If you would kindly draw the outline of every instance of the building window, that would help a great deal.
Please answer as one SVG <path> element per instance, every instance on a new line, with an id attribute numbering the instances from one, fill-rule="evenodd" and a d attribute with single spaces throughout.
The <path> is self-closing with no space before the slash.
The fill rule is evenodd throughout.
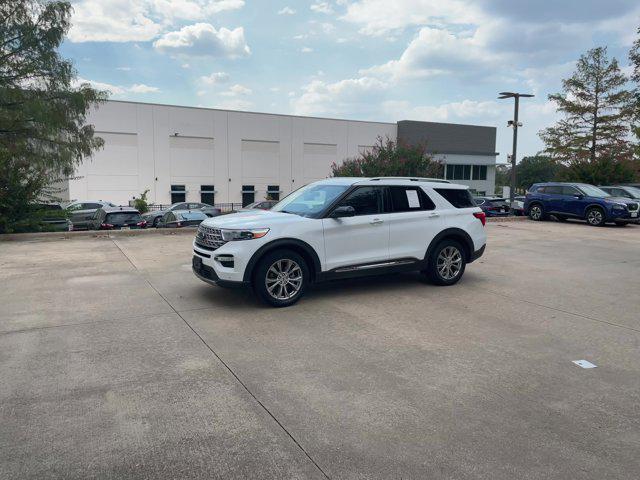
<path id="1" fill-rule="evenodd" d="M 456 165 L 446 164 L 446 179 L 451 180 L 471 180 L 471 165 Z"/>
<path id="2" fill-rule="evenodd" d="M 252 203 L 254 203 L 255 199 L 255 189 L 253 185 L 243 185 L 242 188 L 242 206 L 244 207 Z"/>
<path id="3" fill-rule="evenodd" d="M 269 185 L 267 189 L 267 200 L 274 200 L 278 201 L 280 198 L 280 190 L 279 185 Z"/>
<path id="4" fill-rule="evenodd" d="M 215 192 L 214 185 L 201 185 L 201 192 L 200 190 L 201 198 L 201 202 L 211 205 L 214 205 L 215 199 Z"/>
<path id="5" fill-rule="evenodd" d="M 185 185 L 171 185 L 171 202 L 172 204 L 186 201 L 186 190 Z"/>
<path id="6" fill-rule="evenodd" d="M 486 180 L 487 178 L 487 166 L 485 165 L 474 165 L 473 168 L 473 175 L 472 179 L 475 180 Z"/>

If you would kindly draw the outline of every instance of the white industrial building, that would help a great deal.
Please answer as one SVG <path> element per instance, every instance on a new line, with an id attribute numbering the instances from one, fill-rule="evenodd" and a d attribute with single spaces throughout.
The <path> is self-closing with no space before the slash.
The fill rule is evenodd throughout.
<path id="1" fill-rule="evenodd" d="M 435 132 L 434 142 L 440 147 L 433 152 L 447 164 L 447 176 L 461 183 L 466 183 L 479 192 L 493 193 L 495 173 L 495 128 L 412 122 L 384 123 L 307 117 L 161 105 L 119 101 L 108 101 L 90 114 L 88 122 L 95 126 L 96 134 L 104 139 L 105 146 L 79 167 L 65 194 L 68 200 L 106 200 L 123 205 L 149 188 L 148 198 L 151 203 L 166 204 L 182 201 L 202 201 L 206 203 L 247 203 L 264 199 L 268 195 L 277 198 L 309 182 L 327 177 L 330 173 L 332 163 L 356 156 L 373 145 L 379 137 L 410 142 L 425 141 L 430 146 L 429 129 Z M 462 134 L 469 138 L 469 129 L 480 129 L 480 151 L 475 151 L 477 144 L 459 149 L 451 128 L 463 128 Z"/>

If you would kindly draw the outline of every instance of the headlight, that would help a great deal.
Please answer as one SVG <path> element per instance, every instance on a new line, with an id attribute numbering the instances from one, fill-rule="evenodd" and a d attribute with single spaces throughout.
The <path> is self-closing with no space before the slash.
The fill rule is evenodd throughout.
<path id="1" fill-rule="evenodd" d="M 263 229 L 246 229 L 242 230 L 226 229 L 221 229 L 221 234 L 224 241 L 245 240 L 255 239 L 264 237 L 268 233 L 269 229 L 265 228 Z"/>
<path id="2" fill-rule="evenodd" d="M 612 206 L 613 209 L 616 210 L 624 210 L 626 209 L 626 205 L 618 203 L 614 203 Z"/>

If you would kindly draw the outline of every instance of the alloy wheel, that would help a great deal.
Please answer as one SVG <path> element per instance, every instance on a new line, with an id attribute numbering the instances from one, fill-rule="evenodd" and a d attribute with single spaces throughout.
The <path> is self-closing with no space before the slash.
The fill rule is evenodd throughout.
<path id="1" fill-rule="evenodd" d="M 437 258 L 436 267 L 440 276 L 445 280 L 451 280 L 457 277 L 461 272 L 463 260 L 461 252 L 455 246 L 447 246 L 441 250 Z"/>
<path id="2" fill-rule="evenodd" d="M 540 219 L 542 215 L 542 211 L 540 207 L 536 205 L 531 208 L 530 213 L 531 218 L 535 220 L 539 220 Z"/>
<path id="3" fill-rule="evenodd" d="M 265 279 L 265 285 L 268 293 L 274 298 L 278 300 L 288 300 L 294 297 L 300 291 L 303 281 L 303 275 L 301 267 L 293 260 L 285 258 L 276 261 L 271 265 L 267 271 Z"/>
<path id="4" fill-rule="evenodd" d="M 587 216 L 587 221 L 592 225 L 599 225 L 602 223 L 603 217 L 602 213 L 600 210 L 596 209 L 591 209 L 593 210 L 590 210 Z"/>

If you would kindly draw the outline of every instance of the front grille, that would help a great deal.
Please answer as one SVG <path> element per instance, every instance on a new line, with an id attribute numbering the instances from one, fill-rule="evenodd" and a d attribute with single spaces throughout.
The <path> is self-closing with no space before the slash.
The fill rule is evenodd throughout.
<path id="1" fill-rule="evenodd" d="M 639 204 L 637 203 L 631 203 L 627 205 L 628 210 L 630 211 L 634 211 L 638 210 L 639 206 Z"/>
<path id="2" fill-rule="evenodd" d="M 215 250 L 221 247 L 227 242 L 223 240 L 220 229 L 200 225 L 197 232 L 196 236 L 195 241 L 197 245 L 208 250 Z"/>

